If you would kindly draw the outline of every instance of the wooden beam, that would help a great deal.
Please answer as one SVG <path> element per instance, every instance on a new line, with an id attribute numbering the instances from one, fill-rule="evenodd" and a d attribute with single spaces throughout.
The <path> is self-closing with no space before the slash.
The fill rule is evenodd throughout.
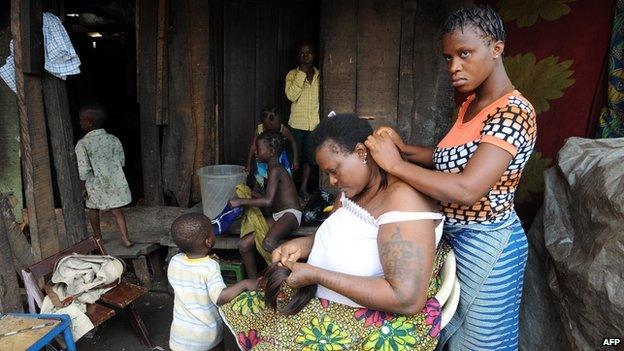
<path id="1" fill-rule="evenodd" d="M 160 138 L 159 128 L 156 124 L 156 94 L 155 89 L 157 77 L 156 71 L 158 16 L 158 2 L 150 0 L 137 0 L 137 9 L 136 18 L 138 31 L 137 40 L 138 44 L 137 61 L 140 113 L 143 186 L 145 204 L 153 206 L 164 204 L 161 165 Z"/>
<path id="2" fill-rule="evenodd" d="M 65 233 L 64 240 L 61 240 L 61 250 L 81 241 L 87 237 L 86 220 L 84 206 L 84 201 L 81 195 L 80 183 L 74 146 L 73 130 L 69 108 L 66 85 L 64 81 L 46 72 L 43 76 L 43 89 L 46 111 L 46 118 L 51 140 L 53 159 L 56 171 L 56 176 L 63 210 Z"/>
<path id="3" fill-rule="evenodd" d="M 26 204 L 28 209 L 31 241 L 35 258 L 40 259 L 47 257 L 59 251 L 59 245 L 54 214 L 54 207 L 47 136 L 42 92 L 41 77 L 36 75 L 25 73 L 23 53 L 27 59 L 26 64 L 31 65 L 36 62 L 37 50 L 41 52 L 42 48 L 33 48 L 25 45 L 37 42 L 41 45 L 41 41 L 37 41 L 41 34 L 42 22 L 41 3 L 36 0 L 11 0 L 11 24 L 16 70 L 16 79 L 20 125 L 22 168 L 25 191 Z M 26 66 L 28 72 L 37 72 L 35 68 Z M 25 21 L 24 16 L 29 18 Z"/>
<path id="4" fill-rule="evenodd" d="M 0 222 L 0 313 L 19 312 L 23 312 L 23 308 L 21 302 L 16 270 L 14 268 L 8 232 L 2 220 Z"/>
<path id="5" fill-rule="evenodd" d="M 30 245 L 20 227 L 16 222 L 13 212 L 13 205 L 11 199 L 17 199 L 10 194 L 0 194 L 0 225 L 3 225 L 6 230 L 16 268 L 20 268 L 28 266 L 35 262 L 33 253 Z"/>
<path id="6" fill-rule="evenodd" d="M 168 109 L 167 68 L 167 13 L 167 9 L 169 5 L 168 0 L 158 0 L 158 12 L 157 35 L 157 50 L 156 67 L 157 71 L 156 94 L 156 125 L 168 125 L 169 121 L 167 107 Z"/>

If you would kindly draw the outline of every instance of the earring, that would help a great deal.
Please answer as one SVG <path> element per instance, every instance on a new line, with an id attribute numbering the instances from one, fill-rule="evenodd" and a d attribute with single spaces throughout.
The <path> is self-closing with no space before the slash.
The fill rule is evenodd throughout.
<path id="1" fill-rule="evenodd" d="M 367 154 L 364 154 L 364 159 L 362 161 L 363 164 L 367 164 Z"/>
<path id="2" fill-rule="evenodd" d="M 495 54 L 495 58 L 498 58 L 499 57 L 498 53 L 496 56 Z"/>

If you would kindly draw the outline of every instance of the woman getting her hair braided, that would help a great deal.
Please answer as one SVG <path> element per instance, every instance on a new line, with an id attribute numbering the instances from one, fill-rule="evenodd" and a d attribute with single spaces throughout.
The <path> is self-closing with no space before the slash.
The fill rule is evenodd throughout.
<path id="1" fill-rule="evenodd" d="M 396 131 L 386 127 L 379 128 L 366 142 L 371 155 L 382 169 L 438 201 L 446 218 L 444 232 L 454 249 L 458 260 L 458 275 L 461 285 L 461 297 L 457 313 L 442 332 L 439 343 L 450 350 L 514 350 L 518 348 L 518 316 L 527 252 L 526 236 L 514 209 L 514 193 L 536 141 L 536 116 L 531 103 L 516 90 L 507 75 L 502 58 L 505 45 L 505 33 L 500 16 L 488 6 L 475 6 L 455 12 L 444 23 L 442 35 L 443 54 L 454 87 L 459 93 L 472 94 L 462 103 L 454 126 L 436 147 L 425 147 L 405 144 Z"/>
<path id="2" fill-rule="evenodd" d="M 244 350 L 434 350 L 440 330 L 440 303 L 433 297 L 439 288 L 431 272 L 437 272 L 450 248 L 446 243 L 437 248 L 442 233 L 442 214 L 437 212 L 435 203 L 395 177 L 387 174 L 371 159 L 364 142 L 373 131 L 368 122 L 353 115 L 338 115 L 322 120 L 312 135 L 319 167 L 329 175 L 330 182 L 342 191 L 338 207 L 313 235 L 294 239 L 280 245 L 272 253 L 273 264 L 262 279 L 266 303 L 261 293 L 243 293 L 221 309 L 222 315 Z"/>

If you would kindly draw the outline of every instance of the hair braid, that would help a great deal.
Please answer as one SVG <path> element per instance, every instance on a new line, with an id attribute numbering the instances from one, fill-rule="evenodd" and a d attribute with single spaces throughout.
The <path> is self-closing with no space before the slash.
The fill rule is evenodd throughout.
<path id="1" fill-rule="evenodd" d="M 482 32 L 488 41 L 500 41 L 505 42 L 506 36 L 502 20 L 499 14 L 487 5 L 474 5 L 474 6 L 456 11 L 447 17 L 442 29 L 442 35 L 453 31 L 460 28 L 463 31 L 465 27 L 470 25 Z"/>

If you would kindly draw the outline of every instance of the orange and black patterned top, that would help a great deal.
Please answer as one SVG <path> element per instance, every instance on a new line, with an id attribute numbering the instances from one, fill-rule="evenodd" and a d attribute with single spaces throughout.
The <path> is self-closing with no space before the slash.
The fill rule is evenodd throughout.
<path id="1" fill-rule="evenodd" d="M 462 172 L 469 160 L 476 150 L 480 143 L 491 143 L 509 152 L 514 157 L 500 179 L 485 196 L 472 206 L 468 206 L 442 202 L 440 204 L 449 224 L 494 223 L 506 220 L 512 212 L 514 207 L 514 194 L 520 180 L 521 174 L 533 150 L 537 136 L 535 111 L 531 103 L 516 90 L 500 98 L 481 111 L 472 119 L 465 124 L 463 120 L 466 110 L 476 96 L 469 96 L 459 109 L 457 120 L 447 135 L 440 142 L 435 150 L 433 158 L 437 171 L 456 173 Z"/>

